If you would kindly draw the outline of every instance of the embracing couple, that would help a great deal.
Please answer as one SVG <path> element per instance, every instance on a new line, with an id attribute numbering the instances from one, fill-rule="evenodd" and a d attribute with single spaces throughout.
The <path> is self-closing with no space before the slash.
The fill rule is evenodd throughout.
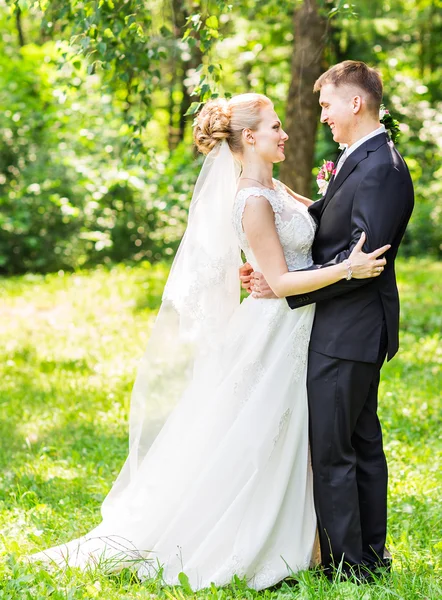
<path id="1" fill-rule="evenodd" d="M 377 409 L 380 372 L 385 357 L 392 358 L 398 350 L 399 303 L 393 263 L 413 208 L 413 188 L 408 169 L 378 119 L 383 87 L 378 73 L 361 62 L 346 61 L 329 69 L 315 84 L 321 107 L 321 121 L 329 125 L 335 141 L 345 146 L 324 196 L 314 203 L 272 178 L 273 164 L 284 160 L 284 144 L 288 138 L 268 97 L 253 93 L 208 102 L 196 119 L 194 135 L 197 148 L 207 155 L 194 191 L 187 229 L 171 270 L 161 306 L 132 394 L 129 456 L 102 508 L 102 523 L 81 538 L 34 555 L 35 559 L 84 566 L 100 563 L 115 570 L 132 563 L 141 577 L 161 576 L 166 584 L 179 584 L 184 572 L 194 590 L 229 583 L 236 574 L 257 590 L 273 586 L 294 572 L 317 564 L 318 540 L 323 569 L 330 578 L 338 567 L 343 575 L 367 580 L 382 567 L 386 568 L 387 470 Z M 240 268 L 243 285 L 251 294 L 240 304 L 238 278 L 242 249 L 248 262 Z"/>

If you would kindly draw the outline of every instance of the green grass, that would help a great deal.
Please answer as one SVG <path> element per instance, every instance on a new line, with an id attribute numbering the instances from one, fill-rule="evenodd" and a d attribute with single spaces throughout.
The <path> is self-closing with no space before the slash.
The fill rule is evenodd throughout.
<path id="1" fill-rule="evenodd" d="M 61 573 L 27 565 L 19 557 L 83 534 L 100 521 L 99 508 L 126 455 L 129 399 L 138 361 L 144 349 L 166 277 L 165 266 L 131 268 L 120 266 L 109 271 L 102 269 L 70 275 L 27 276 L 0 280 L 0 599 L 69 599 L 102 598 L 107 600 L 193 597 L 190 592 L 162 587 L 157 583 L 138 583 L 127 570 L 117 577 L 67 570 Z M 200 592 L 194 597 L 219 599 L 235 598 L 354 599 L 442 599 L 442 543 L 440 537 L 441 510 L 438 506 L 441 465 L 440 422 L 442 306 L 437 302 L 441 294 L 442 265 L 426 260 L 401 261 L 398 268 L 402 302 L 402 343 L 399 355 L 383 369 L 380 409 L 390 473 L 389 520 L 389 548 L 394 557 L 394 573 L 369 586 L 357 586 L 351 583 L 331 583 L 309 571 L 299 575 L 297 585 L 257 594 L 236 581 L 228 588 Z"/>

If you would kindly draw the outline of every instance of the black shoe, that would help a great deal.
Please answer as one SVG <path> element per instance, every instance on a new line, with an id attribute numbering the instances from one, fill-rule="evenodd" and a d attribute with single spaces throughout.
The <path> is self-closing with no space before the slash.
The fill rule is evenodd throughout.
<path id="1" fill-rule="evenodd" d="M 383 560 L 376 563 L 358 565 L 356 570 L 354 576 L 360 583 L 364 584 L 377 583 L 382 577 L 391 572 L 392 560 L 384 558 Z"/>
<path id="2" fill-rule="evenodd" d="M 390 573 L 392 569 L 392 564 L 393 560 L 391 555 L 387 549 L 384 550 L 383 558 L 372 562 L 365 562 L 364 565 L 365 569 L 370 573 L 379 578 L 383 575 Z"/>
<path id="3" fill-rule="evenodd" d="M 284 584 L 292 588 L 298 585 L 299 581 L 296 579 L 292 577 L 287 577 L 282 580 L 276 584 L 268 588 L 267 589 L 272 592 L 274 591 L 278 591 L 282 588 Z"/>
<path id="4" fill-rule="evenodd" d="M 358 585 L 363 584 L 375 583 L 387 571 L 387 567 L 383 565 L 375 565 L 358 564 L 354 565 L 346 565 L 338 569 L 333 567 L 325 568 L 318 573 L 325 575 L 330 582 L 344 582 L 349 581 Z"/>

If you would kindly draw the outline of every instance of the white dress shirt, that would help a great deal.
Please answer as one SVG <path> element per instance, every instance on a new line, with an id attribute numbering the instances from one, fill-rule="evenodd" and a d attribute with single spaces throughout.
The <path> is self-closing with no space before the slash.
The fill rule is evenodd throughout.
<path id="1" fill-rule="evenodd" d="M 381 126 L 360 139 L 355 142 L 349 147 L 345 145 L 345 149 L 338 162 L 336 169 L 336 176 L 347 158 L 353 152 L 360 146 L 367 141 L 373 137 L 387 131 L 383 123 Z"/>

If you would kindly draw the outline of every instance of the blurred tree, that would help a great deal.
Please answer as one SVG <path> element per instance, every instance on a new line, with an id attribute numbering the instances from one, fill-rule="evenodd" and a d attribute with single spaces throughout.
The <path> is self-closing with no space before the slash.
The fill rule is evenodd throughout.
<path id="1" fill-rule="evenodd" d="M 82 55 L 88 60 L 88 74 L 100 73 L 103 83 L 125 103 L 125 118 L 131 130 L 130 145 L 133 154 L 137 155 L 146 149 L 143 143 L 143 133 L 153 114 L 152 99 L 158 86 L 162 83 L 162 65 L 169 63 L 169 76 L 170 90 L 168 108 L 171 119 L 169 130 L 169 145 L 172 150 L 184 135 L 184 114 L 190 109 L 189 92 L 184 83 L 186 75 L 185 62 L 190 59 L 190 68 L 199 68 L 200 76 L 198 84 L 193 86 L 195 94 L 203 101 L 212 95 L 212 82 L 219 78 L 220 65 L 202 60 L 220 37 L 218 15 L 231 9 L 231 5 L 223 0 L 190 0 L 182 2 L 176 1 L 152 0 L 147 7 L 145 0 L 69 0 L 63 3 L 56 0 L 10 0 L 11 9 L 17 16 L 25 9 L 35 12 L 37 6 L 43 12 L 43 26 L 52 29 L 56 23 L 66 39 L 70 40 L 70 48 L 65 53 L 65 57 L 75 65 L 82 64 L 75 58 Z M 177 133 L 174 136 L 175 95 L 178 86 L 180 96 Z M 196 102 L 189 112 L 193 114 L 200 105 Z M 190 55 L 185 60 L 184 54 Z"/>
<path id="2" fill-rule="evenodd" d="M 288 185 L 303 195 L 309 196 L 311 191 L 311 178 L 319 110 L 318 98 L 313 92 L 313 87 L 316 80 L 325 69 L 324 55 L 327 39 L 327 27 L 328 21 L 315 0 L 303 0 L 294 10 L 293 18 L 294 38 L 295 42 L 291 65 L 291 80 L 288 93 L 285 129 L 288 134 L 297 143 L 292 143 L 290 150 L 281 168 L 281 176 Z"/>
<path id="3" fill-rule="evenodd" d="M 190 18 L 190 14 L 187 5 L 179 0 L 172 0 L 173 47 L 171 48 L 169 69 L 171 76 L 171 82 L 169 88 L 169 135 L 168 144 L 169 150 L 173 151 L 184 138 L 186 125 L 189 120 L 186 116 L 192 103 L 191 93 L 187 82 L 188 72 L 196 70 L 203 61 L 203 55 L 199 45 L 183 42 L 186 25 Z"/>
<path id="4" fill-rule="evenodd" d="M 333 0 L 243 0 L 231 6 L 220 0 L 198 1 L 130 0 L 124 3 L 113 1 L 0 0 L 0 270 L 10 273 L 35 269 L 43 271 L 121 260 L 156 260 L 172 255 L 183 231 L 188 203 L 201 159 L 195 160 L 191 142 L 191 116 L 211 95 L 257 91 L 270 96 L 290 135 L 286 162 L 276 166 L 275 173 L 297 190 L 316 196 L 313 165 L 336 156 L 337 149 L 327 128 L 318 126 L 318 97 L 310 92 L 315 78 L 326 66 L 347 58 L 361 59 L 381 69 L 385 84 L 385 102 L 402 124 L 399 148 L 409 164 L 416 187 L 416 208 L 402 249 L 409 254 L 442 252 L 442 0 L 365 0 L 358 3 L 355 19 L 352 5 Z M 403 27 L 405 17 L 411 26 Z"/>
<path id="5" fill-rule="evenodd" d="M 15 8 L 15 17 L 18 36 L 19 44 L 21 48 L 25 45 L 25 41 L 22 24 L 21 15 L 21 9 L 19 5 L 18 4 Z"/>

